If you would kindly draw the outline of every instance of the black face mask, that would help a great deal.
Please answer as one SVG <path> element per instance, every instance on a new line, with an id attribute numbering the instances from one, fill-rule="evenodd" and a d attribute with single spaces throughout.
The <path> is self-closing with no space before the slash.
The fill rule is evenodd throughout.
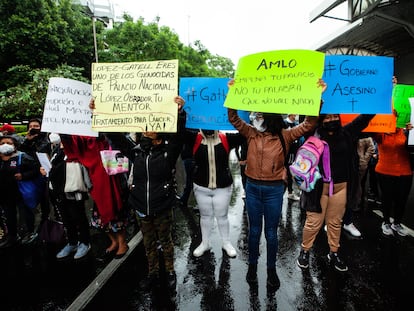
<path id="1" fill-rule="evenodd" d="M 140 145 L 141 149 L 147 152 L 150 151 L 152 146 L 153 146 L 152 141 L 152 139 L 148 137 L 143 136 L 140 140 Z"/>
<path id="2" fill-rule="evenodd" d="M 332 131 L 333 132 L 337 131 L 341 128 L 341 124 L 340 120 L 335 120 L 333 121 L 325 122 L 322 124 L 322 128 L 328 131 Z"/>
<path id="3" fill-rule="evenodd" d="M 214 134 L 214 130 L 202 130 L 202 132 L 203 132 L 205 136 L 210 136 Z"/>

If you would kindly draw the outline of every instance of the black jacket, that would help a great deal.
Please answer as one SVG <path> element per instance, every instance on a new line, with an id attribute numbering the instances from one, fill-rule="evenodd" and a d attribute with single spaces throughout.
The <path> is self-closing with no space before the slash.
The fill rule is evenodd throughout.
<path id="1" fill-rule="evenodd" d="M 154 215 L 166 209 L 173 208 L 176 202 L 176 193 L 175 170 L 176 163 L 182 149 L 183 138 L 182 135 L 184 131 L 186 115 L 184 111 L 179 112 L 178 129 L 176 134 L 163 134 L 163 143 L 153 148 L 148 152 L 144 151 L 139 144 L 132 149 L 133 175 L 132 185 L 128 201 L 130 207 L 137 210 L 144 215 Z"/>
<path id="2" fill-rule="evenodd" d="M 369 122 L 376 115 L 371 115 L 361 114 L 350 123 L 341 128 L 339 134 L 334 134 L 344 138 L 346 146 L 350 152 L 349 162 L 343 165 L 348 167 L 347 194 L 347 208 L 350 208 L 356 195 L 359 167 L 359 159 L 356 145 L 360 134 L 363 129 L 368 126 Z M 320 213 L 321 211 L 320 199 L 322 194 L 323 184 L 322 177 L 316 184 L 314 189 L 310 192 L 302 192 L 300 206 L 307 211 Z M 319 164 L 319 169 L 323 172 L 322 162 L 322 158 Z M 331 165 L 332 176 L 334 173 L 332 165 Z M 332 151 L 331 154 L 331 163 L 334 162 L 332 158 Z M 324 139 L 323 134 L 322 134 L 320 139 Z M 335 177 L 334 182 L 335 184 Z"/>

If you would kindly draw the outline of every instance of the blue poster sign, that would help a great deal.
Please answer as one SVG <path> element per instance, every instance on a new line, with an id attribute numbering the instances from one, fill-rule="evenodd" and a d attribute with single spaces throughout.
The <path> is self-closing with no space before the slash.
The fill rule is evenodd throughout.
<path id="1" fill-rule="evenodd" d="M 322 95 L 324 102 L 321 113 L 350 113 L 354 114 L 365 113 L 392 114 L 392 78 L 394 73 L 393 58 L 380 56 L 363 56 L 341 55 L 331 55 L 325 57 L 325 61 L 323 79 L 328 84 L 328 88 Z"/>
<path id="2" fill-rule="evenodd" d="M 224 105 L 228 90 L 227 82 L 231 79 L 227 78 L 193 77 L 195 78 L 180 78 L 179 89 L 179 94 L 184 98 L 185 102 L 184 110 L 185 110 L 187 114 L 186 127 L 194 129 L 227 130 L 236 130 L 228 120 L 227 109 Z M 239 111 L 239 116 L 248 123 L 249 117 L 249 113 L 245 111 Z"/>

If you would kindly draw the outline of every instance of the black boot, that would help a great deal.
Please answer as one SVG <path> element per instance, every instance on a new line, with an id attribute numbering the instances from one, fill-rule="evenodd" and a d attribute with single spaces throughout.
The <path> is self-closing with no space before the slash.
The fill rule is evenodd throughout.
<path id="1" fill-rule="evenodd" d="M 246 274 L 246 279 L 248 283 L 256 283 L 257 281 L 257 264 L 249 264 L 248 269 L 247 276 Z"/>
<path id="2" fill-rule="evenodd" d="M 273 269 L 267 269 L 267 285 L 275 289 L 279 288 L 280 286 L 280 281 L 279 279 L 275 268 L 271 268 Z"/>

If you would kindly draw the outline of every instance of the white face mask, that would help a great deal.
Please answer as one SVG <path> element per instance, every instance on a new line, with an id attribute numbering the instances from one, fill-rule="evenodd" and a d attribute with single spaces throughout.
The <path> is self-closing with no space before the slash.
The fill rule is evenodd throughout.
<path id="1" fill-rule="evenodd" d="M 56 144 L 56 145 L 61 143 L 61 140 L 59 134 L 54 133 L 50 133 L 52 134 L 49 134 L 49 140 L 52 144 Z"/>
<path id="2" fill-rule="evenodd" d="M 267 129 L 263 126 L 264 121 L 263 119 L 257 120 L 258 119 L 254 119 L 253 121 L 253 125 L 259 132 L 263 132 Z"/>
<path id="3" fill-rule="evenodd" d="M 12 154 L 15 150 L 15 149 L 14 145 L 10 145 L 6 143 L 2 145 L 0 145 L 0 153 L 4 155 L 8 155 Z"/>

